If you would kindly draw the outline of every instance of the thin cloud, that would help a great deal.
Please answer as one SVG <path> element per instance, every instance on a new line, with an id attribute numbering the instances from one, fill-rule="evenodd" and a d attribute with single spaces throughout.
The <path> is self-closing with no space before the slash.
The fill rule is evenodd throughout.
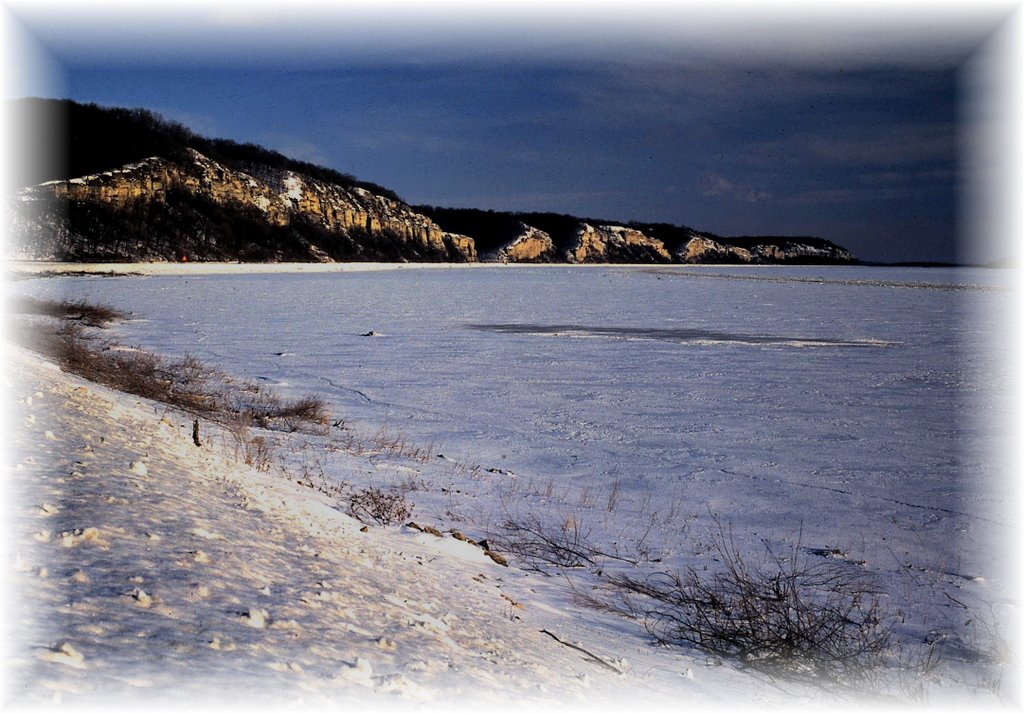
<path id="1" fill-rule="evenodd" d="M 902 123 L 893 125 L 832 127 L 826 132 L 805 132 L 778 139 L 753 143 L 742 153 L 749 161 L 758 165 L 800 164 L 838 166 L 903 166 L 908 167 L 934 163 L 949 164 L 955 161 L 957 148 L 955 126 L 950 123 Z"/>
<path id="2" fill-rule="evenodd" d="M 264 140 L 268 146 L 290 158 L 315 164 L 325 165 L 329 162 L 324 152 L 314 143 L 300 137 L 280 134 L 268 134 L 264 136 Z"/>
<path id="3" fill-rule="evenodd" d="M 703 196 L 708 197 L 728 198 L 749 203 L 757 203 L 764 202 L 772 197 L 768 192 L 755 189 L 743 184 L 739 184 L 725 177 L 715 173 L 704 174 L 699 184 L 699 188 Z"/>
<path id="4" fill-rule="evenodd" d="M 946 86 L 950 82 L 948 70 L 868 69 L 853 71 L 827 71 L 777 62 L 747 65 L 720 59 L 682 57 L 672 62 L 624 64 L 592 64 L 589 71 L 575 73 L 566 80 L 562 88 L 566 95 L 588 111 L 593 120 L 601 119 L 610 124 L 627 125 L 640 119 L 680 125 L 700 125 L 744 111 L 803 110 L 815 104 L 900 100 L 907 96 Z"/>
<path id="5" fill-rule="evenodd" d="M 920 185 L 912 182 L 899 185 L 877 186 L 846 186 L 831 188 L 817 188 L 799 191 L 777 199 L 776 204 L 783 205 L 820 206 L 848 204 L 869 204 L 878 205 L 884 203 L 897 201 L 907 204 L 920 200 L 926 194 L 947 190 L 948 188 L 941 185 Z"/>
<path id="6" fill-rule="evenodd" d="M 442 196 L 434 199 L 435 204 L 456 206 L 468 205 L 474 208 L 530 212 L 535 211 L 551 211 L 560 213 L 573 210 L 578 206 L 592 205 L 596 203 L 608 203 L 633 198 L 629 192 L 609 190 L 594 190 L 592 191 L 572 191 L 530 192 L 470 196 L 468 200 L 463 196 L 446 198 Z M 603 216 L 609 220 L 620 219 L 615 216 Z M 590 217 L 602 218 L 601 214 Z M 585 212 L 594 212 L 587 209 L 581 209 Z"/>
<path id="7" fill-rule="evenodd" d="M 392 129 L 368 128 L 364 130 L 354 130 L 343 132 L 349 143 L 355 148 L 370 150 L 395 150 L 402 149 L 431 154 L 446 154 L 463 150 L 465 143 L 426 131 L 407 130 L 400 127 Z"/>

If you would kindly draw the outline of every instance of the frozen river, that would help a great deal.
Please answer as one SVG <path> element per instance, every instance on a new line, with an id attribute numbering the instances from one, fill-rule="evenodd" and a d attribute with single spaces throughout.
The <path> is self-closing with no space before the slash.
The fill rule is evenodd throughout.
<path id="1" fill-rule="evenodd" d="M 169 355 L 194 354 L 232 373 L 268 381 L 287 394 L 318 393 L 330 402 L 337 416 L 367 434 L 386 428 L 449 458 L 571 488 L 601 490 L 613 484 L 635 508 L 668 507 L 695 516 L 712 512 L 735 529 L 803 531 L 812 541 L 895 558 L 921 549 L 913 541 L 927 541 L 927 558 L 943 559 L 945 569 L 972 576 L 993 565 L 992 541 L 1016 540 L 1006 505 L 1013 491 L 998 463 L 1011 435 L 1010 377 L 1004 341 L 1012 273 L 972 269 L 643 267 L 497 267 L 293 274 L 72 278 L 32 281 L 31 291 L 82 297 L 132 312 L 135 318 L 116 327 L 119 340 Z"/>
<path id="2" fill-rule="evenodd" d="M 414 503 L 416 520 L 490 539 L 529 568 L 529 555 L 515 548 L 516 524 L 579 537 L 594 551 L 590 568 L 558 571 L 566 577 L 545 579 L 572 594 L 603 591 L 609 573 L 647 574 L 716 567 L 716 531 L 749 556 L 831 558 L 879 592 L 903 651 L 926 662 L 935 649 L 968 688 L 992 688 L 988 664 L 999 666 L 1017 595 L 1017 487 L 1008 458 L 1014 439 L 1016 369 L 1010 359 L 1015 273 L 976 269 L 478 266 L 244 274 L 167 274 L 144 277 L 59 277 L 12 282 L 11 290 L 108 304 L 133 316 L 111 328 L 115 340 L 170 356 L 192 354 L 233 374 L 267 382 L 285 395 L 319 394 L 347 427 L 304 441 L 285 441 L 293 477 L 311 463 L 336 483 L 400 489 Z M 372 444 L 377 433 L 430 455 L 406 459 L 360 447 L 348 456 L 334 434 Z"/>

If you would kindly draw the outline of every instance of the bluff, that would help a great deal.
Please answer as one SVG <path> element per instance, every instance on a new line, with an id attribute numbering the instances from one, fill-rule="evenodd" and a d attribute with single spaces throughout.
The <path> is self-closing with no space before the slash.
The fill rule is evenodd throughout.
<path id="1" fill-rule="evenodd" d="M 857 259 L 848 250 L 824 240 L 813 238 L 785 238 L 751 237 L 747 238 L 713 239 L 707 236 L 695 235 L 673 253 L 677 262 L 701 264 L 757 264 L 790 263 L 800 264 L 855 263 Z"/>
<path id="2" fill-rule="evenodd" d="M 247 171 L 235 170 L 189 148 L 186 160 L 173 161 L 154 156 L 112 171 L 64 180 L 46 182 L 20 191 L 16 232 L 18 257 L 31 259 L 96 260 L 207 260 L 310 261 L 367 260 L 476 261 L 475 243 L 471 238 L 446 232 L 402 203 L 357 186 L 343 187 L 283 168 L 254 164 Z"/>
<path id="3" fill-rule="evenodd" d="M 473 236 L 481 260 L 494 262 L 575 263 L 794 264 L 853 264 L 858 260 L 850 251 L 825 239 L 813 237 L 756 236 L 726 237 L 671 224 L 634 222 L 623 224 L 613 221 L 550 213 L 500 212 L 466 208 L 446 208 L 419 204 L 414 209 L 429 217 L 444 229 Z"/>
<path id="4" fill-rule="evenodd" d="M 24 131 L 28 160 L 13 171 L 16 191 L 5 198 L 13 204 L 4 258 L 79 261 L 207 260 L 242 261 L 388 261 L 626 263 L 848 263 L 857 261 L 847 250 L 819 238 L 728 238 L 669 224 L 618 222 L 547 213 L 518 213 L 411 206 L 390 190 L 320 166 L 298 161 L 255 145 L 203 137 L 145 110 L 108 108 L 54 100 L 20 100 L 14 103 L 15 125 L 45 127 L 39 131 Z"/>

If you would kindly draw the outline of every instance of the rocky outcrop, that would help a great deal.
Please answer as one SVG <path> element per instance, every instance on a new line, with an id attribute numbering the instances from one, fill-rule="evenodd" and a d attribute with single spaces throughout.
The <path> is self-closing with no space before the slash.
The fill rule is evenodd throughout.
<path id="1" fill-rule="evenodd" d="M 749 263 L 753 261 L 753 257 L 750 251 L 739 247 L 723 244 L 705 237 L 694 237 L 685 243 L 676 253 L 676 257 L 679 262 L 699 264 L 704 263 Z"/>
<path id="2" fill-rule="evenodd" d="M 68 225 L 60 217 L 67 205 L 96 204 L 118 213 L 137 209 L 139 204 L 165 204 L 174 196 L 192 196 L 226 208 L 242 208 L 257 213 L 268 225 L 283 228 L 298 223 L 316 226 L 325 234 L 370 240 L 384 235 L 399 258 L 412 259 L 426 255 L 453 260 L 476 261 L 475 242 L 469 237 L 446 232 L 427 217 L 415 212 L 406 205 L 359 187 L 341 187 L 291 171 L 253 165 L 251 172 L 231 169 L 189 149 L 189 162 L 174 162 L 159 158 L 150 158 L 114 171 L 63 181 L 49 182 L 23 190 L 19 196 L 21 210 L 20 223 L 40 222 L 66 236 L 81 226 Z M 28 230 L 28 243 L 20 246 L 26 257 L 54 259 L 46 245 L 39 242 L 46 230 Z M 324 245 L 306 244 L 309 260 L 329 260 L 330 251 Z"/>
<path id="3" fill-rule="evenodd" d="M 825 241 L 802 241 L 791 239 L 776 239 L 752 244 L 749 248 L 718 241 L 702 236 L 697 236 L 689 240 L 676 251 L 675 257 L 678 262 L 697 264 L 767 264 L 790 263 L 856 263 L 856 258 L 852 253 L 845 249 Z"/>
<path id="4" fill-rule="evenodd" d="M 187 162 L 153 157 L 101 174 L 45 183 L 23 190 L 18 197 L 13 241 L 7 247 L 7 257 L 26 259 L 113 259 L 117 260 L 180 259 L 296 260 L 318 262 L 345 260 L 477 261 L 474 238 L 444 230 L 433 220 L 405 204 L 358 186 L 341 186 L 290 170 L 262 165 L 230 168 L 189 148 Z M 825 240 L 809 238 L 719 238 L 686 229 L 675 240 L 686 240 L 670 251 L 664 242 L 632 226 L 568 222 L 558 243 L 548 232 L 520 221 L 518 234 L 482 259 L 500 262 L 751 264 L 806 263 L 854 263 L 857 259 L 848 251 Z M 227 223 L 244 237 L 270 229 L 259 250 L 231 241 L 218 226 Z M 223 209 L 211 217 L 207 203 Z M 182 205 L 182 197 L 191 198 L 196 205 Z"/>
<path id="5" fill-rule="evenodd" d="M 629 227 L 614 225 L 602 225 L 594 226 L 583 222 L 577 230 L 575 238 L 567 250 L 566 258 L 569 263 L 592 263 L 631 262 L 654 263 L 669 262 L 672 258 L 662 241 L 651 238 L 639 231 Z"/>
<path id="6" fill-rule="evenodd" d="M 807 243 L 795 242 L 785 242 L 781 244 L 763 244 L 755 245 L 750 251 L 756 262 L 767 263 L 789 262 L 794 263 L 856 263 L 856 258 L 850 251 L 835 245 L 820 246 Z"/>
<path id="7" fill-rule="evenodd" d="M 506 263 L 546 263 L 559 261 L 555 244 L 548 233 L 520 222 L 521 231 L 517 237 L 502 246 L 497 250 L 483 257 L 482 260 Z"/>

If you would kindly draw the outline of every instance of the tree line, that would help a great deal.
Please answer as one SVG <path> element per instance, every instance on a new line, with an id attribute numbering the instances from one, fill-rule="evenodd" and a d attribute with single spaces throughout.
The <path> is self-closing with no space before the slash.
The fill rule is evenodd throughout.
<path id="1" fill-rule="evenodd" d="M 17 189 L 52 180 L 62 180 L 104 172 L 154 156 L 177 162 L 187 161 L 190 148 L 213 160 L 238 170 L 261 165 L 280 170 L 291 170 L 322 181 L 348 188 L 358 187 L 399 202 L 404 202 L 394 191 L 329 168 L 294 159 L 253 143 L 241 143 L 227 139 L 210 139 L 196 134 L 180 123 L 168 120 L 153 111 L 137 108 L 113 108 L 64 100 L 31 98 L 15 100 L 9 104 L 14 126 L 23 144 L 22 152 L 26 159 L 13 168 L 12 188 Z"/>

